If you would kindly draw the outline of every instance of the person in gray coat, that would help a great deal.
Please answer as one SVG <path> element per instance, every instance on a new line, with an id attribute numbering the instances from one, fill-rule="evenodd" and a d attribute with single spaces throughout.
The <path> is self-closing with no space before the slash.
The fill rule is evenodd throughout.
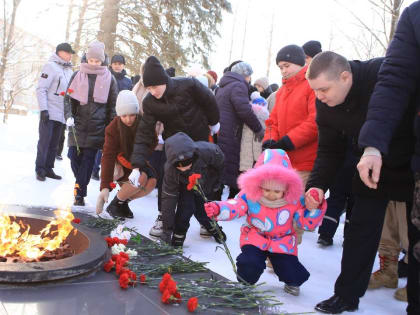
<path id="1" fill-rule="evenodd" d="M 58 143 L 65 123 L 64 116 L 64 97 L 68 84 L 73 72 L 70 60 L 74 52 L 69 43 L 63 43 L 56 46 L 56 51 L 42 69 L 36 92 L 40 111 L 39 134 L 39 139 L 37 147 L 37 155 L 35 164 L 36 178 L 40 181 L 45 181 L 46 177 L 54 179 L 61 179 L 61 176 L 56 175 L 53 170 Z"/>

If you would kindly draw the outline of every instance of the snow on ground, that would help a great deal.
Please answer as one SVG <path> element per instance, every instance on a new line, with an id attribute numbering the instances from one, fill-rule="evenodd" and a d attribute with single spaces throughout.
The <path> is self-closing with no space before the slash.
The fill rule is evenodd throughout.
<path id="1" fill-rule="evenodd" d="M 2 204 L 18 204 L 32 206 L 42 206 L 54 208 L 72 206 L 74 178 L 70 166 L 70 161 L 66 156 L 67 148 L 63 153 L 64 160 L 55 162 L 55 172 L 64 178 L 58 181 L 47 178 L 46 182 L 38 182 L 35 177 L 35 167 L 36 149 L 38 138 L 38 115 L 18 116 L 10 115 L 7 125 L 0 123 L 0 171 L 1 177 L 0 188 L 0 209 Z M 283 284 L 279 283 L 274 273 L 266 270 L 259 281 L 267 283 L 262 288 L 273 290 L 278 299 L 284 303 L 280 310 L 291 312 L 312 312 L 315 304 L 331 296 L 336 278 L 339 274 L 342 249 L 343 227 L 341 223 L 332 247 L 325 249 L 319 247 L 316 243 L 317 233 L 305 232 L 303 243 L 299 247 L 299 259 L 311 274 L 310 279 L 302 285 L 300 296 L 296 297 L 286 294 L 283 290 Z M 209 262 L 208 267 L 212 270 L 234 281 L 235 277 L 228 259 L 221 250 L 216 250 L 217 244 L 211 239 L 204 239 L 199 236 L 199 226 L 196 220 L 192 218 L 184 249 L 185 255 L 196 261 Z M 394 289 L 379 289 L 372 291 L 368 291 L 359 306 L 359 311 L 351 314 L 376 315 L 388 315 L 405 314 L 406 303 L 400 302 L 393 298 Z M 143 234 L 147 235 L 157 215 L 157 194 L 156 190 L 144 198 L 131 202 L 130 205 L 136 217 L 128 221 L 127 225 L 135 227 Z M 227 243 L 234 258 L 240 253 L 239 244 L 239 229 L 244 219 L 221 223 L 228 238 Z M 99 182 L 92 180 L 88 186 L 87 206 L 83 208 L 77 206 L 77 211 L 84 211 L 94 214 L 97 195 L 99 191 Z M 404 287 L 406 283 L 405 279 L 399 280 L 399 287 Z M 378 260 L 373 268 L 378 269 Z M 115 192 L 110 197 L 111 201 Z"/>

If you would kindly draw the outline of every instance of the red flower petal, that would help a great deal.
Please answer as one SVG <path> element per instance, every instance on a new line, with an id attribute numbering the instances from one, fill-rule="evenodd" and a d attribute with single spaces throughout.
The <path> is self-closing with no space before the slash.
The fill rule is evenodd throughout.
<path id="1" fill-rule="evenodd" d="M 198 299 L 195 297 L 193 297 L 189 299 L 187 303 L 187 307 L 189 312 L 193 312 L 197 309 L 198 305 Z"/>
<path id="2" fill-rule="evenodd" d="M 177 289 L 176 282 L 172 280 L 170 281 L 169 281 L 166 288 L 172 296 L 173 295 L 177 292 Z"/>
<path id="3" fill-rule="evenodd" d="M 168 304 L 170 303 L 171 295 L 168 290 L 165 290 L 163 293 L 161 300 L 163 303 Z"/>
<path id="4" fill-rule="evenodd" d="M 65 96 L 65 92 L 63 91 L 62 93 L 61 91 L 59 95 L 61 96 Z"/>
<path id="5" fill-rule="evenodd" d="M 129 260 L 129 255 L 128 254 L 124 252 L 120 252 L 119 255 L 121 257 L 127 260 Z"/>
<path id="6" fill-rule="evenodd" d="M 146 284 L 146 282 L 147 280 L 145 275 L 143 274 L 141 274 L 140 277 L 140 283 L 142 284 Z"/>
<path id="7" fill-rule="evenodd" d="M 70 94 L 74 92 L 74 90 L 69 88 L 69 89 L 66 91 Z"/>
<path id="8" fill-rule="evenodd" d="M 111 190 L 112 189 L 116 188 L 116 184 L 114 182 L 110 182 L 109 187 L 110 185 Z"/>
<path id="9" fill-rule="evenodd" d="M 106 272 L 110 272 L 114 266 L 115 265 L 114 261 L 110 260 L 108 262 L 104 264 L 104 267 L 103 267 Z"/>
<path id="10" fill-rule="evenodd" d="M 74 218 L 72 221 L 72 222 L 77 224 L 81 223 L 81 219 L 79 218 Z"/>

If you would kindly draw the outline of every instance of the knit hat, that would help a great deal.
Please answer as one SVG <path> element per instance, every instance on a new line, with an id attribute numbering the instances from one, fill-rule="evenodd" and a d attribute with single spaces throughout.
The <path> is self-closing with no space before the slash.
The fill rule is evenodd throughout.
<path id="1" fill-rule="evenodd" d="M 145 63 L 143 77 L 143 83 L 145 87 L 152 86 L 162 85 L 167 84 L 169 80 L 169 76 L 168 75 L 165 71 L 159 60 L 154 56 L 149 56 L 151 57 L 148 57 Z"/>
<path id="2" fill-rule="evenodd" d="M 321 43 L 318 41 L 312 40 L 307 42 L 302 46 L 302 47 L 306 55 L 313 58 L 314 56 L 322 51 Z"/>
<path id="3" fill-rule="evenodd" d="M 122 90 L 118 95 L 116 102 L 116 112 L 118 116 L 137 114 L 139 113 L 139 105 L 138 100 L 136 96 L 133 91 L 127 90 Z"/>
<path id="4" fill-rule="evenodd" d="M 243 61 L 234 65 L 231 70 L 232 72 L 237 73 L 245 77 L 250 76 L 252 75 L 253 71 L 251 65 L 246 62 L 243 62 Z"/>
<path id="5" fill-rule="evenodd" d="M 264 77 L 263 77 L 258 79 L 254 82 L 254 86 L 257 85 L 258 85 L 264 88 L 265 91 L 269 86 L 269 82 L 268 78 Z"/>
<path id="6" fill-rule="evenodd" d="M 218 76 L 216 72 L 211 70 L 210 69 L 207 73 L 214 79 L 215 83 L 217 83 Z"/>
<path id="7" fill-rule="evenodd" d="M 276 64 L 277 64 L 282 61 L 285 62 L 289 62 L 297 65 L 304 66 L 305 64 L 305 53 L 301 47 L 296 45 L 290 45 L 283 47 L 278 53 L 276 59 Z"/>
<path id="8" fill-rule="evenodd" d="M 285 191 L 287 187 L 286 184 L 282 183 L 275 179 L 270 179 L 268 180 L 263 180 L 261 184 L 261 188 L 270 190 L 274 190 Z"/>
<path id="9" fill-rule="evenodd" d="M 62 43 L 58 45 L 57 45 L 56 49 L 56 53 L 60 52 L 58 51 L 63 51 L 67 52 L 71 54 L 75 54 L 75 51 L 74 51 L 69 43 Z"/>
<path id="10" fill-rule="evenodd" d="M 87 59 L 94 58 L 99 60 L 102 62 L 106 61 L 105 60 L 105 44 L 99 41 L 94 41 L 89 44 L 88 49 L 86 55 Z"/>
<path id="11" fill-rule="evenodd" d="M 111 64 L 114 63 L 118 62 L 124 64 L 124 65 L 126 64 L 124 56 L 120 55 L 114 55 L 111 59 Z"/>

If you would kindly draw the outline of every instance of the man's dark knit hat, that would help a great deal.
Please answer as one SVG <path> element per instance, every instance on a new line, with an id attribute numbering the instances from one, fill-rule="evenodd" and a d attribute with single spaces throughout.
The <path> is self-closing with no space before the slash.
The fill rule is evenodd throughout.
<path id="1" fill-rule="evenodd" d="M 278 53 L 276 59 L 276 64 L 277 64 L 281 61 L 285 62 L 289 62 L 297 65 L 304 66 L 305 64 L 305 55 L 304 51 L 300 46 L 294 45 L 290 45 L 283 47 Z"/>
<path id="2" fill-rule="evenodd" d="M 125 59 L 123 55 L 114 55 L 111 59 L 111 64 L 114 63 L 118 62 L 124 64 L 124 65 L 126 64 Z"/>
<path id="3" fill-rule="evenodd" d="M 312 40 L 307 42 L 302 46 L 302 47 L 306 55 L 313 58 L 316 55 L 322 51 L 321 43 L 318 41 Z"/>
<path id="4" fill-rule="evenodd" d="M 62 43 L 58 45 L 57 45 L 56 49 L 56 53 L 60 52 L 58 51 L 63 51 L 67 52 L 71 54 L 75 54 L 75 51 L 74 51 L 69 43 Z"/>
<path id="5" fill-rule="evenodd" d="M 169 77 L 165 70 L 158 59 L 154 56 L 151 56 L 147 58 L 147 59 L 144 66 L 143 83 L 145 87 L 151 86 L 162 85 L 167 84 L 169 80 Z"/>

